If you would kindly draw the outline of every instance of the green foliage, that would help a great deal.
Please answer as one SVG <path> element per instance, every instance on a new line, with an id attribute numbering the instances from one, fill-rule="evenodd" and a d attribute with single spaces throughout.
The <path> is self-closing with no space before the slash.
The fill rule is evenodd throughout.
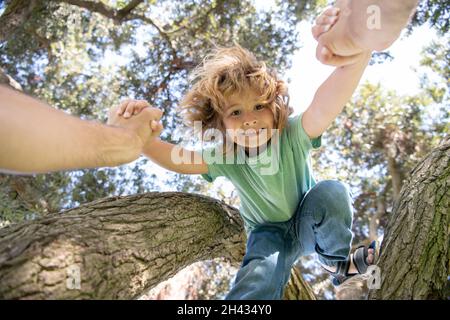
<path id="1" fill-rule="evenodd" d="M 237 41 L 283 72 L 290 64 L 290 55 L 297 47 L 297 33 L 295 29 L 300 15 L 304 17 L 314 12 L 315 4 L 295 8 L 296 2 L 289 2 L 291 6 L 277 6 L 267 12 L 257 12 L 251 1 L 233 1 L 179 0 L 175 1 L 146 1 L 138 5 L 132 12 L 135 18 L 126 17 L 119 21 L 90 10 L 61 2 L 49 1 L 11 34 L 7 41 L 0 42 L 0 66 L 23 86 L 24 90 L 58 108 L 85 119 L 105 121 L 107 109 L 126 98 L 136 98 L 145 99 L 165 111 L 163 136 L 171 142 L 173 130 L 180 126 L 180 120 L 175 111 L 177 103 L 188 85 L 188 73 L 214 45 L 230 45 Z M 29 180 L 30 192 L 39 195 L 56 211 L 107 196 L 158 190 L 156 176 L 146 173 L 144 160 L 127 166 L 94 170 L 87 170 L 35 176 Z M 189 190 L 195 192 L 207 192 L 206 184 L 193 177 L 175 177 L 165 182 L 177 190 Z M 130 1 L 104 1 L 111 10 L 119 10 L 125 7 Z M 17 211 L 19 200 L 6 197 L 12 202 L 4 201 L 2 207 Z M 18 222 L 20 214 L 15 217 L 5 213 L 2 218 Z M 46 214 L 45 208 L 36 207 L 36 214 Z M 19 212 L 27 214 L 27 208 Z M 7 192 L 3 196 L 12 194 Z"/>
<path id="2" fill-rule="evenodd" d="M 5 226 L 12 222 L 23 221 L 27 217 L 29 217 L 32 213 L 23 203 L 16 193 L 12 190 L 9 185 L 5 180 L 5 178 L 0 180 L 0 204 L 1 202 L 0 211 L 0 228 Z"/>
<path id="3" fill-rule="evenodd" d="M 410 27 L 410 31 L 413 27 L 427 23 L 436 30 L 442 35 L 447 34 L 449 30 L 450 12 L 450 3 L 446 0 L 420 0 L 416 13 L 413 17 L 411 26 Z"/>

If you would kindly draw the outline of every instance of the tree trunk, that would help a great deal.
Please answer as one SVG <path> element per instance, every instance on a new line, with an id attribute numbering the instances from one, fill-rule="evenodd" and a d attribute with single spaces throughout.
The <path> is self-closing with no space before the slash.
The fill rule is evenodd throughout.
<path id="1" fill-rule="evenodd" d="M 399 167 L 395 158 L 388 156 L 388 171 L 391 177 L 392 181 L 393 195 L 394 201 L 398 201 L 400 194 L 402 186 L 402 180 L 403 180 L 400 168 Z"/>
<path id="2" fill-rule="evenodd" d="M 285 289 L 283 300 L 316 300 L 314 293 L 310 285 L 303 278 L 300 272 L 299 268 L 294 266 L 291 270 L 291 275 L 288 284 Z"/>
<path id="3" fill-rule="evenodd" d="M 378 264 L 381 274 L 381 286 L 379 290 L 374 289 L 370 291 L 369 299 L 446 299 L 449 295 L 447 278 L 450 273 L 450 253 L 449 249 L 450 211 L 450 138 L 446 138 L 440 146 L 434 150 L 412 170 L 410 177 L 403 187 L 399 199 L 395 204 L 385 235 L 382 247 L 382 253 Z"/>
<path id="4" fill-rule="evenodd" d="M 142 293 L 174 275 L 184 267 L 198 261 L 222 257 L 236 263 L 240 262 L 245 251 L 245 236 L 242 221 L 237 210 L 219 201 L 205 196 L 174 192 L 162 193 L 151 193 L 122 197 L 106 198 L 60 213 L 0 229 L 0 299 L 129 299 L 139 297 Z"/>

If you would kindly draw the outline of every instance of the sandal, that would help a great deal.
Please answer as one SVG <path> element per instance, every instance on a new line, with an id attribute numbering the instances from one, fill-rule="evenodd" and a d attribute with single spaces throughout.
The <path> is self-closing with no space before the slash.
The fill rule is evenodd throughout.
<path id="1" fill-rule="evenodd" d="M 379 256 L 379 242 L 375 240 L 370 243 L 369 247 L 362 246 L 358 247 L 353 253 L 353 262 L 358 272 L 353 274 L 347 274 L 350 267 L 350 260 L 349 258 L 344 261 L 338 261 L 336 266 L 337 268 L 335 272 L 332 272 L 323 267 L 333 278 L 332 282 L 334 286 L 339 286 L 349 279 L 359 274 L 364 274 L 367 270 L 370 265 L 376 264 Z M 368 249 L 374 249 L 374 257 L 372 263 L 368 264 L 366 261 L 368 254 Z"/>

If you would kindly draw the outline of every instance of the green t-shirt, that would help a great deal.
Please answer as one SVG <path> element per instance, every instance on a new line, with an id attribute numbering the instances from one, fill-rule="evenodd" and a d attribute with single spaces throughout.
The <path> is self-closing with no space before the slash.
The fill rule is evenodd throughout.
<path id="1" fill-rule="evenodd" d="M 267 148 L 257 156 L 249 157 L 241 150 L 230 157 L 228 153 L 224 155 L 222 160 L 217 161 L 218 150 L 208 149 L 203 150 L 203 157 L 208 166 L 208 174 L 201 174 L 207 181 L 212 182 L 216 177 L 223 176 L 229 179 L 235 187 L 240 198 L 241 203 L 240 212 L 245 224 L 247 233 L 257 225 L 266 222 L 281 222 L 289 220 L 294 214 L 305 193 L 316 184 L 311 167 L 310 150 L 321 147 L 321 137 L 310 139 L 305 132 L 301 123 L 302 114 L 288 119 L 288 124 L 281 134 L 273 136 Z"/>

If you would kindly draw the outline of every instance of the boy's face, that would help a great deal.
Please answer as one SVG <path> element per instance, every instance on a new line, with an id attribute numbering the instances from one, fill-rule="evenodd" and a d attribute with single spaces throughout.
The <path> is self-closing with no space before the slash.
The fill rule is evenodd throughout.
<path id="1" fill-rule="evenodd" d="M 258 93 L 254 89 L 239 93 L 234 93 L 225 97 L 225 102 L 224 115 L 222 120 L 229 137 L 231 137 L 234 143 L 246 148 L 246 150 L 258 147 L 262 150 L 274 133 L 274 116 L 268 105 L 261 104 L 261 100 Z"/>

